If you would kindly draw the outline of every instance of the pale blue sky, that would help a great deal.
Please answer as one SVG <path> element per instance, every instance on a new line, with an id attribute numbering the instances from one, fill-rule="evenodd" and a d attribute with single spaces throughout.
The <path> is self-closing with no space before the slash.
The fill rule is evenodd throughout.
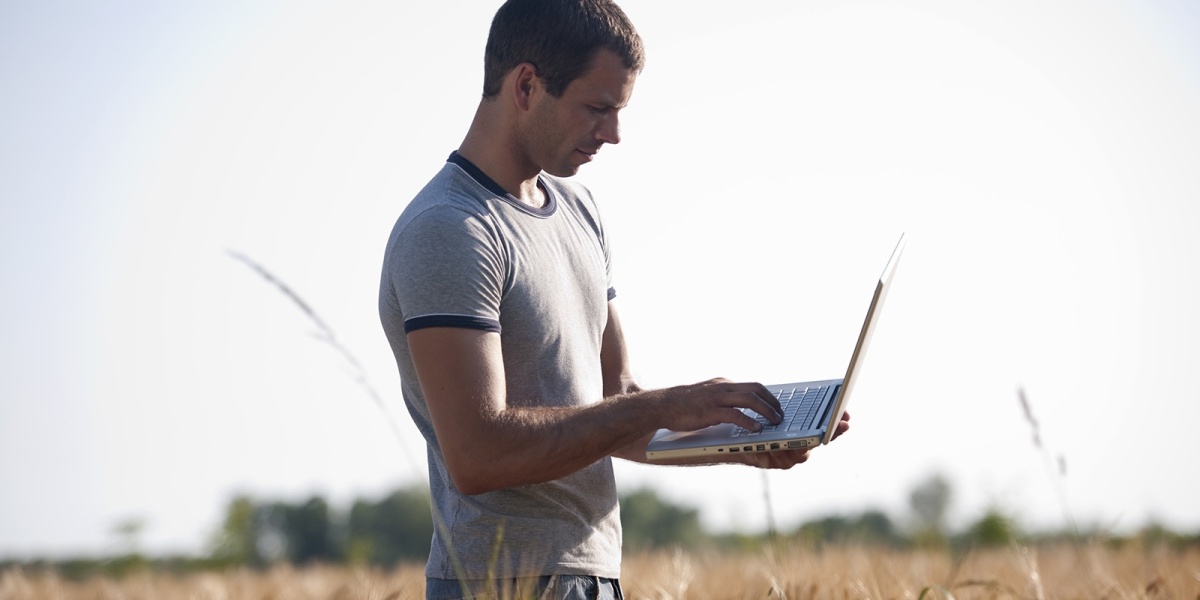
<path id="1" fill-rule="evenodd" d="M 1200 408 L 1191 375 L 1200 358 L 1197 317 L 1200 241 L 1200 10 L 1186 2 L 816 2 L 750 1 L 724 11 L 678 11 L 675 3 L 629 0 L 623 4 L 646 40 L 650 59 L 623 120 L 623 144 L 608 148 L 577 177 L 596 192 L 615 242 L 621 305 L 639 378 L 655 387 L 719 376 L 770 381 L 840 376 L 878 273 L 901 230 L 910 244 L 853 406 L 855 430 L 802 467 L 768 476 L 781 526 L 827 513 L 880 506 L 902 516 L 909 488 L 935 469 L 954 479 L 959 521 L 997 503 L 1030 525 L 1058 525 L 1066 512 L 1083 522 L 1133 528 L 1153 517 L 1190 530 L 1200 529 L 1200 484 L 1189 472 L 1200 452 L 1193 430 Z M 396 215 L 462 138 L 478 97 L 485 32 L 497 2 L 230 2 L 175 7 L 146 2 L 0 4 L 0 282 L 0 556 L 107 550 L 114 522 L 141 516 L 152 548 L 199 551 L 233 491 L 294 498 L 318 491 L 338 502 L 422 479 L 423 447 L 408 421 L 373 305 L 383 241 Z M 750 469 L 673 469 L 620 465 L 622 489 L 651 484 L 674 500 L 699 506 L 713 527 L 762 528 L 762 478 Z M 358 356 L 405 434 L 398 440 L 337 358 L 286 300 L 225 253 L 232 248 L 258 260 L 303 294 Z M 1062 505 L 1015 400 L 1018 385 L 1029 390 L 1047 448 L 1068 461 Z"/>

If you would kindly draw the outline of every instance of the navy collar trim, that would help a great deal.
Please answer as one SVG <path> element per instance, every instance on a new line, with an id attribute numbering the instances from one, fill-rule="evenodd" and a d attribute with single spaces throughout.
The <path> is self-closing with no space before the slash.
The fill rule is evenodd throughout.
<path id="1" fill-rule="evenodd" d="M 546 195 L 546 202 L 541 208 L 534 208 L 524 203 L 507 191 L 474 164 L 456 151 L 452 151 L 447 161 L 460 167 L 473 179 L 489 191 L 507 203 L 531 215 L 541 217 L 548 217 L 556 212 L 557 200 L 556 196 L 545 183 L 539 174 L 539 186 Z"/>

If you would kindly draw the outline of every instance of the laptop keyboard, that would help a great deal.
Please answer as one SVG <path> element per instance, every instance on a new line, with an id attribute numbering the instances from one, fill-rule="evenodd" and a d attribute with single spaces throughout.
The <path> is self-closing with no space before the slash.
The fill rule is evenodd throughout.
<path id="1" fill-rule="evenodd" d="M 753 418 L 764 427 L 758 432 L 751 431 L 739 426 L 735 430 L 733 437 L 746 436 L 751 436 L 778 431 L 792 431 L 808 429 L 816 417 L 820 402 L 829 386 L 787 389 L 778 391 L 776 395 L 783 409 L 784 419 L 778 424 L 770 424 L 763 415 L 747 410 L 743 411 Z"/>

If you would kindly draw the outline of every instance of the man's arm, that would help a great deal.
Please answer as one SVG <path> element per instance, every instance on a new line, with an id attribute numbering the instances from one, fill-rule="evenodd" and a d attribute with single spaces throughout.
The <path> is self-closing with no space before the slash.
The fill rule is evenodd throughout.
<path id="1" fill-rule="evenodd" d="M 548 481 L 568 475 L 647 437 L 660 427 L 688 431 L 727 421 L 751 428 L 758 425 L 738 408 L 749 408 L 777 422 L 779 403 L 762 385 L 718 380 L 654 391 L 640 391 L 630 384 L 623 384 L 624 358 L 614 363 L 612 353 L 602 352 L 602 366 L 619 367 L 617 371 L 605 370 L 605 387 L 625 385 L 630 393 L 621 393 L 585 407 L 521 407 L 508 404 L 500 337 L 498 333 L 469 329 L 433 327 L 407 333 L 408 344 L 447 468 L 456 488 L 464 494 L 476 494 L 503 488 Z"/>
<path id="2" fill-rule="evenodd" d="M 761 468 L 786 469 L 806 461 L 812 448 L 779 452 L 727 455 L 726 459 L 718 461 L 705 457 L 684 458 L 650 462 L 646 457 L 644 449 L 657 430 L 655 429 L 614 452 L 614 456 L 641 463 L 669 465 L 745 464 Z M 623 332 L 614 303 L 610 301 L 608 321 L 604 334 L 601 357 L 604 377 L 606 397 L 640 391 L 631 374 Z M 843 414 L 834 435 L 835 439 L 849 429 L 849 412 Z"/>

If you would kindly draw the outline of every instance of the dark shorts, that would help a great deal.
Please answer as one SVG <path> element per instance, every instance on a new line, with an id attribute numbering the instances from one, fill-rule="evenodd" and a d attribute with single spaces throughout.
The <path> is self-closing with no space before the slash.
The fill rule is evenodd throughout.
<path id="1" fill-rule="evenodd" d="M 496 581 L 480 580 L 455 580 L 426 578 L 426 600 L 454 600 L 504 598 L 527 598 L 565 600 L 623 600 L 619 580 L 583 575 L 557 575 Z"/>

